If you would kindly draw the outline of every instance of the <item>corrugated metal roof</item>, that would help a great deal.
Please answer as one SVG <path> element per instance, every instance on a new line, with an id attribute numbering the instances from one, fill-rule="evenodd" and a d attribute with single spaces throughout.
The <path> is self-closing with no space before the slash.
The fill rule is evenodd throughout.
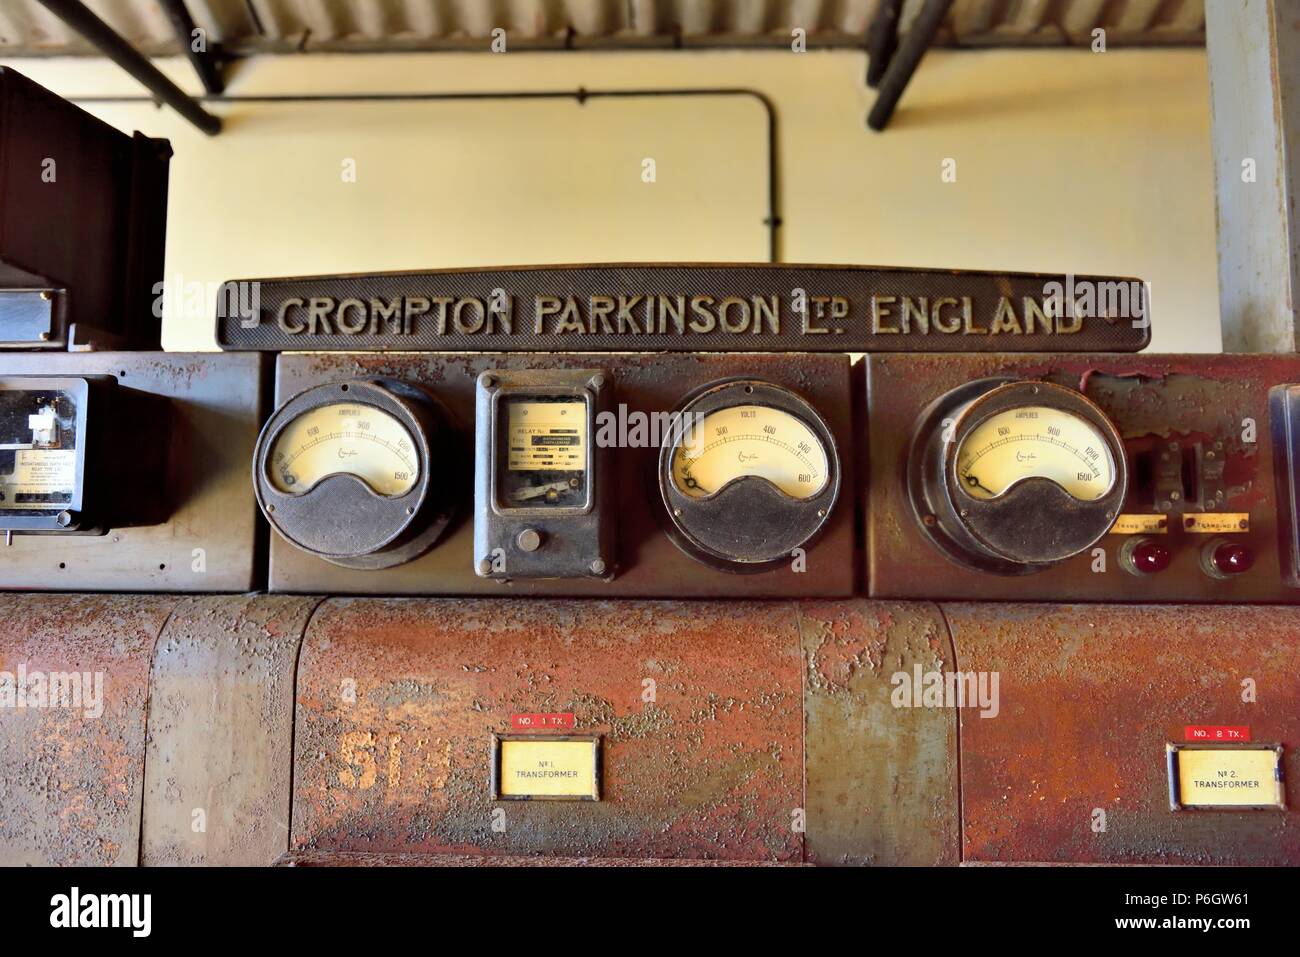
<path id="1" fill-rule="evenodd" d="M 510 48 L 729 46 L 788 46 L 793 28 L 805 29 L 809 47 L 860 46 L 879 0 L 186 0 L 195 21 L 230 52 L 356 50 L 485 49 L 494 27 L 505 28 Z M 1197 44 L 1204 42 L 1204 0 L 957 0 L 938 43 L 958 46 L 1091 44 L 1093 29 L 1105 28 L 1108 45 Z M 85 43 L 35 0 L 4 0 L 0 5 L 0 55 L 93 53 Z M 156 0 L 87 0 L 87 5 L 141 50 L 154 54 L 177 53 L 178 45 L 170 24 Z M 919 8 L 922 0 L 905 0 L 903 30 Z"/>

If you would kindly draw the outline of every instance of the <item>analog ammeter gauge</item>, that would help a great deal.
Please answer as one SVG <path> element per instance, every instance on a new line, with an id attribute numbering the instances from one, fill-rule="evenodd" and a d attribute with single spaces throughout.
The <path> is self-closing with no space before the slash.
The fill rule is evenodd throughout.
<path id="1" fill-rule="evenodd" d="M 917 431 L 909 461 L 909 487 L 914 508 L 924 529 L 942 550 L 963 564 L 996 573 L 1019 574 L 1035 571 L 1078 554 L 1102 539 L 1116 519 L 1127 490 L 1126 460 L 1120 435 L 1105 414 L 1080 392 L 1050 383 L 1033 381 L 981 380 L 952 391 L 927 409 Z"/>
<path id="2" fill-rule="evenodd" d="M 796 549 L 809 545 L 823 528 L 838 497 L 840 482 L 839 461 L 834 439 L 824 420 L 810 404 L 788 389 L 762 380 L 732 380 L 711 385 L 687 400 L 675 413 L 672 431 L 659 456 L 658 489 L 667 514 L 669 535 L 685 552 L 703 563 L 728 571 L 763 571 L 790 560 Z"/>
<path id="3" fill-rule="evenodd" d="M 263 428 L 254 453 L 254 483 L 259 504 L 271 525 L 290 543 L 335 564 L 358 569 L 385 568 L 413 559 L 429 549 L 443 533 L 452 515 L 458 460 L 443 408 L 427 393 L 410 384 L 388 378 L 330 383 L 303 391 L 280 407 Z"/>

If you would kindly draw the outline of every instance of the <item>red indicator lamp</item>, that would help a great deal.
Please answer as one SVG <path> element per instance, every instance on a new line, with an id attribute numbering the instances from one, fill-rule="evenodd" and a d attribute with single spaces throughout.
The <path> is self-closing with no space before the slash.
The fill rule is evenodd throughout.
<path id="1" fill-rule="evenodd" d="M 1169 566 L 1171 559 L 1171 551 L 1164 541 L 1152 537 L 1139 536 L 1128 539 L 1120 549 L 1119 557 L 1121 566 L 1130 573 L 1139 576 L 1145 576 L 1155 574 L 1165 570 Z"/>
<path id="2" fill-rule="evenodd" d="M 1253 565 L 1255 559 L 1252 551 L 1245 543 L 1224 539 L 1217 539 L 1210 542 L 1204 547 L 1202 563 L 1208 573 L 1217 578 L 1226 578 L 1247 572 Z"/>

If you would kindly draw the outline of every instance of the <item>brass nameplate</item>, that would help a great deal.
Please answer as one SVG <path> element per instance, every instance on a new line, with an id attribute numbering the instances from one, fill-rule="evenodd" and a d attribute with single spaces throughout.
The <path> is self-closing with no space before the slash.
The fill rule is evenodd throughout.
<path id="1" fill-rule="evenodd" d="M 1166 534 L 1168 530 L 1168 516 L 1159 514 L 1121 514 L 1111 528 L 1109 533 L 1122 535 L 1157 534 Z"/>
<path id="2" fill-rule="evenodd" d="M 224 350 L 560 351 L 961 352 L 1132 352 L 1150 343 L 1147 287 L 1137 279 L 1023 273 L 770 264 L 706 265 L 621 265 L 520 267 L 228 281 L 217 291 L 217 341 Z"/>
<path id="3" fill-rule="evenodd" d="M 1281 809 L 1286 806 L 1281 761 L 1283 750 L 1280 746 L 1181 746 L 1167 745 L 1171 806 L 1173 810 L 1218 808 L 1235 809 Z"/>
<path id="4" fill-rule="evenodd" d="M 1186 532 L 1200 534 L 1221 534 L 1242 533 L 1250 531 L 1249 513 L 1197 513 L 1183 515 L 1183 527 Z"/>
<path id="5" fill-rule="evenodd" d="M 494 800 L 600 800 L 601 741 L 599 736 L 556 736 L 521 735 L 494 737 L 492 787 Z"/>

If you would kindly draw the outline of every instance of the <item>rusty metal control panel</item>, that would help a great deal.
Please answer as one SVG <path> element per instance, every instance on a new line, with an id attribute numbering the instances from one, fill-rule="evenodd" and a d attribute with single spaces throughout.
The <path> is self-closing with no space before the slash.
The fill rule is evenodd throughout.
<path id="1" fill-rule="evenodd" d="M 84 783 L 128 755 L 125 793 L 24 794 L 1 826 L 10 863 L 417 863 L 430 860 L 623 859 L 837 864 L 1082 863 L 1293 864 L 1294 668 L 1297 664 L 1295 413 L 1300 364 L 1286 357 L 1052 353 L 574 352 L 322 352 L 298 353 L 10 355 L 0 377 L 14 530 L 3 567 L 10 589 L 77 590 L 263 591 L 240 597 L 7 595 L 4 657 L 52 669 L 74 621 L 80 666 L 106 673 L 116 691 L 113 735 L 77 758 Z M 0 738 L 3 767 L 64 760 L 31 750 L 33 740 L 81 740 L 64 718 L 32 713 Z M 216 831 L 187 831 L 186 814 L 219 781 L 235 781 Z M 157 548 L 220 556 L 220 575 L 181 584 Z M 135 442 L 136 502 L 102 494 L 118 447 Z M 139 642 L 127 648 L 96 620 L 128 621 Z M 112 836 L 91 854 L 77 842 L 86 826 Z"/>
<path id="2" fill-rule="evenodd" d="M 1137 280 L 828 266 L 617 264 L 334 276 L 226 283 L 215 316 L 220 353 L 33 349 L 0 352 L 0 865 L 706 864 L 954 866 L 964 864 L 1300 865 L 1300 359 L 1289 355 L 1151 355 L 1148 290 Z M 1079 297 L 1098 283 L 1126 293 L 1120 308 Z"/>
<path id="3" fill-rule="evenodd" d="M 252 481 L 272 529 L 268 586 L 276 592 L 440 595 L 577 595 L 614 597 L 849 596 L 855 588 L 854 470 L 853 388 L 847 355 L 774 355 L 337 353 L 279 355 L 275 411 L 263 432 Z"/>
<path id="4" fill-rule="evenodd" d="M 869 462 L 864 504 L 869 594 L 889 598 L 1103 601 L 1295 602 L 1293 497 L 1297 478 L 1290 459 L 1286 405 L 1288 385 L 1300 377 L 1300 361 L 1282 356 L 1146 356 L 1125 359 L 1096 354 L 1051 356 L 1032 360 L 1016 356 L 871 356 L 867 358 Z"/>

